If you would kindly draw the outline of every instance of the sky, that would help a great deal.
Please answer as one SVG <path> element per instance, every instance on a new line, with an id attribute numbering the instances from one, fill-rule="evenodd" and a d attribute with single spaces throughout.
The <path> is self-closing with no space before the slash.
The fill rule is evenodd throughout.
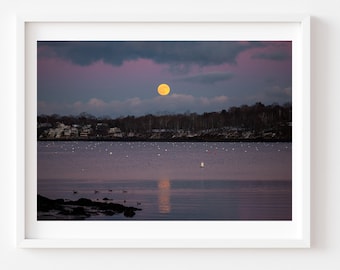
<path id="1" fill-rule="evenodd" d="M 131 115 L 138 116 L 149 114 L 201 113 L 225 110 L 233 106 L 252 105 L 258 102 L 268 105 L 275 103 L 282 104 L 292 101 L 292 41 L 37 41 L 37 88 L 38 114 L 80 115 L 83 111 L 98 117 L 107 116 L 114 118 Z M 169 84 L 171 90 L 168 96 L 158 95 L 157 86 L 163 83 Z"/>

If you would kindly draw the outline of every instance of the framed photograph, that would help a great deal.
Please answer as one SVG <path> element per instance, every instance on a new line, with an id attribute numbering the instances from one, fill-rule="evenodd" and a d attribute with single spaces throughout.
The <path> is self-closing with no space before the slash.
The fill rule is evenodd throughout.
<path id="1" fill-rule="evenodd" d="M 309 39 L 310 29 L 309 16 L 239 16 L 227 14 L 126 16 L 121 15 L 61 16 L 31 15 L 18 15 L 18 112 L 20 129 L 17 191 L 17 242 L 19 247 L 34 248 L 296 248 L 310 247 L 310 149 Z"/>

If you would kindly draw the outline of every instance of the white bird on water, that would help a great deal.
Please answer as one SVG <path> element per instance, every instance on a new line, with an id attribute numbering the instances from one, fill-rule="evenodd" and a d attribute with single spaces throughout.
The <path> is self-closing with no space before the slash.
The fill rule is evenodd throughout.
<path id="1" fill-rule="evenodd" d="M 200 168 L 204 168 L 205 165 L 204 162 L 201 162 L 200 164 Z"/>

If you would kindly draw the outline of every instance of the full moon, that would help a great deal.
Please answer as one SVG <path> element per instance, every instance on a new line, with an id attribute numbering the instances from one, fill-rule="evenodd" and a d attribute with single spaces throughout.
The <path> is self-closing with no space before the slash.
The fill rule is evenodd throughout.
<path id="1" fill-rule="evenodd" d="M 164 96 L 168 95 L 170 93 L 170 89 L 169 85 L 165 84 L 160 84 L 157 89 L 157 90 L 159 94 L 159 95 Z"/>

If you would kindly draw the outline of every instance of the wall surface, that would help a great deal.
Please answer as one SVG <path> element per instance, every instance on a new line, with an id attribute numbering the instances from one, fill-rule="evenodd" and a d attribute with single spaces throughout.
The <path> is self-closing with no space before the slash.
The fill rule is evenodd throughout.
<path id="1" fill-rule="evenodd" d="M 106 269 L 110 268 L 121 269 L 238 269 L 278 269 L 327 269 L 340 269 L 340 195 L 339 166 L 337 155 L 340 149 L 338 112 L 340 101 L 340 83 L 338 66 L 340 62 L 340 18 L 336 0 L 289 0 L 283 1 L 261 0 L 216 1 L 190 0 L 154 1 L 150 0 L 134 1 L 99 0 L 93 1 L 73 0 L 44 1 L 40 0 L 0 0 L 0 74 L 1 82 L 0 86 L 1 96 L 0 102 L 1 118 L 0 147 L 1 151 L 0 188 L 0 210 L 1 216 L 0 229 L 0 269 Z M 312 15 L 311 34 L 311 187 L 311 231 L 312 247 L 308 249 L 237 249 L 161 250 L 157 249 L 145 250 L 93 249 L 38 249 L 32 250 L 15 248 L 15 214 L 16 149 L 16 126 L 17 109 L 16 104 L 17 97 L 15 89 L 16 71 L 16 39 L 15 16 L 17 12 L 85 12 L 90 13 L 94 10 L 100 12 L 144 13 L 171 12 L 218 12 L 225 11 L 231 13 L 270 14 L 304 13 Z"/>

